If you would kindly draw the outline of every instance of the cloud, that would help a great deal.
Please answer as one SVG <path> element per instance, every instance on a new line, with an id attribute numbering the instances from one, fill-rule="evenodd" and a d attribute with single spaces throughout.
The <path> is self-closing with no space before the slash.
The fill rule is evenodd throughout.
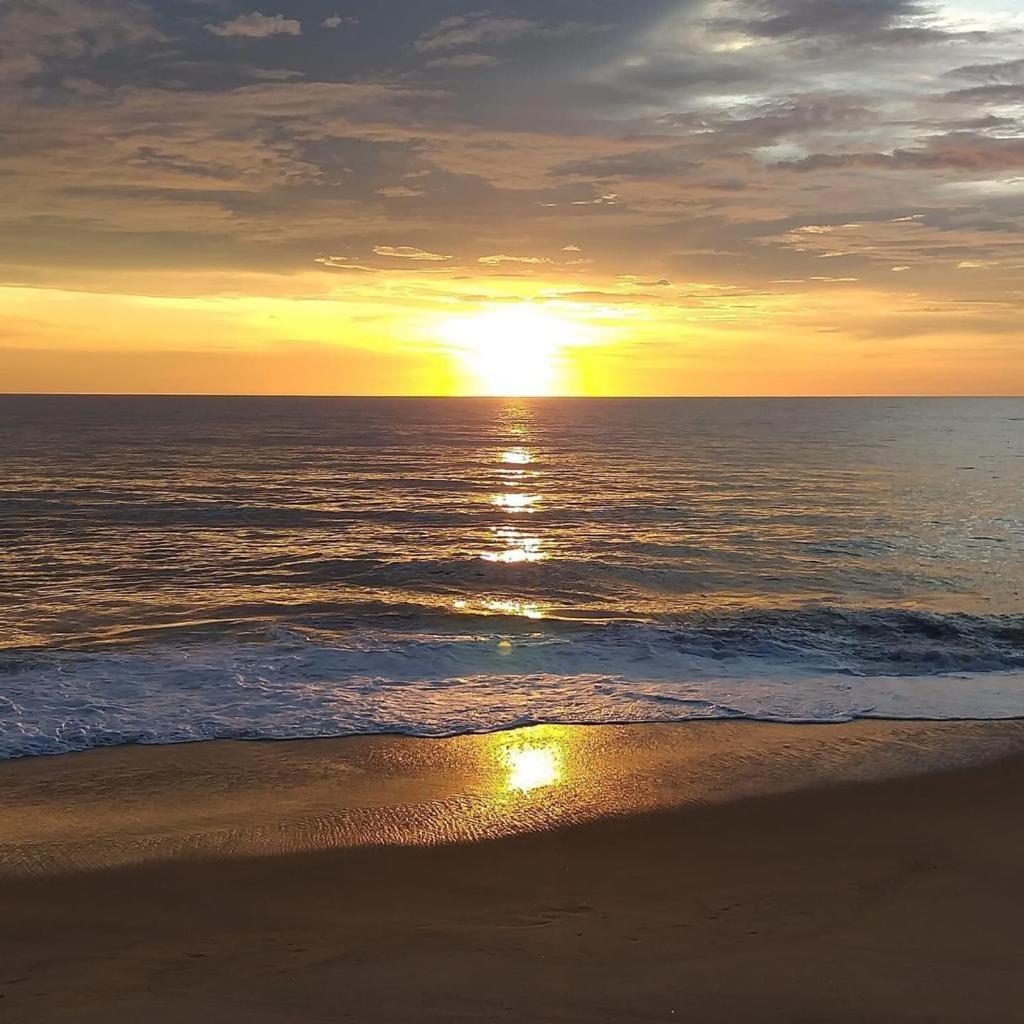
<path id="1" fill-rule="evenodd" d="M 414 44 L 416 51 L 425 52 L 449 50 L 488 43 L 504 43 L 539 31 L 542 27 L 539 23 L 523 18 L 494 16 L 485 11 L 466 15 L 457 15 L 444 19 L 418 38 Z"/>
<path id="2" fill-rule="evenodd" d="M 573 206 L 616 206 L 620 198 L 618 193 L 606 193 L 591 199 L 583 200 L 574 200 L 569 204 Z"/>
<path id="3" fill-rule="evenodd" d="M 600 178 L 617 177 L 645 178 L 678 173 L 696 168 L 700 165 L 692 159 L 692 148 L 686 145 L 675 145 L 671 144 L 657 149 L 645 149 L 625 153 L 574 161 L 555 168 L 553 174 Z"/>
<path id="4" fill-rule="evenodd" d="M 344 17 L 336 13 L 323 19 L 320 24 L 322 28 L 331 29 L 336 29 L 344 25 L 354 25 L 358 24 L 358 18 L 354 17 Z"/>
<path id="5" fill-rule="evenodd" d="M 938 19 L 936 7 L 916 0 L 740 0 L 724 6 L 723 13 L 709 20 L 713 29 L 762 40 L 806 40 L 883 45 L 922 44 L 954 38 L 977 38 L 985 35 L 978 31 L 960 31 Z"/>
<path id="6" fill-rule="evenodd" d="M 977 173 L 1013 171 L 1024 169 L 1024 137 L 996 137 L 970 132 L 957 132 L 930 138 L 921 146 L 911 149 L 895 149 L 890 152 L 863 152 L 828 154 L 815 154 L 792 161 L 781 162 L 775 166 L 806 172 L 855 168 L 869 168 Z"/>
<path id="7" fill-rule="evenodd" d="M 948 92 L 940 98 L 944 101 L 973 105 L 1018 106 L 1024 105 L 1024 58 L 1005 61 L 963 66 L 949 71 L 946 77 L 965 79 L 978 83 Z"/>
<path id="8" fill-rule="evenodd" d="M 481 53 L 469 52 L 471 53 L 455 54 L 441 57 L 428 61 L 427 66 L 433 68 L 473 68 L 493 66 L 500 63 L 499 59 L 493 56 Z"/>
<path id="9" fill-rule="evenodd" d="M 338 255 L 320 255 L 314 258 L 314 262 L 328 268 L 358 273 L 368 273 L 370 274 L 378 272 L 371 268 L 351 263 L 347 257 Z"/>
<path id="10" fill-rule="evenodd" d="M 494 266 L 506 263 L 535 264 L 550 264 L 551 260 L 547 258 L 532 256 L 518 256 L 503 254 L 498 254 L 479 257 L 477 262 L 484 265 Z"/>
<path id="11" fill-rule="evenodd" d="M 424 192 L 420 189 L 410 188 L 406 186 L 385 186 L 375 190 L 375 194 L 385 198 L 417 198 L 423 196 Z"/>
<path id="12" fill-rule="evenodd" d="M 882 264 L 900 273 L 922 264 L 937 272 L 942 266 L 962 269 L 996 266 L 1003 262 L 1024 260 L 1024 218 L 1001 225 L 925 223 L 921 218 L 903 218 L 893 220 L 845 224 L 832 226 L 809 225 L 763 239 L 762 244 L 778 245 L 815 259 L 853 259 Z M 963 214 L 950 219 L 966 220 Z"/>
<path id="13" fill-rule="evenodd" d="M 131 0 L 8 0 L 0 6 L 0 81 L 17 81 L 44 72 L 56 64 L 105 54 L 144 43 L 165 41 L 166 36 L 158 29 L 152 9 Z"/>
<path id="14" fill-rule="evenodd" d="M 438 262 L 451 260 L 453 257 L 449 255 L 443 255 L 410 246 L 400 246 L 396 247 L 379 245 L 373 248 L 373 252 L 382 256 L 407 259 L 412 260 Z"/>
<path id="15" fill-rule="evenodd" d="M 957 67 L 947 72 L 947 77 L 956 77 L 972 79 L 989 84 L 998 84 L 1009 81 L 1024 79 L 1024 58 L 1004 61 L 983 63 Z"/>
<path id="16" fill-rule="evenodd" d="M 255 11 L 218 24 L 207 26 L 207 30 L 216 35 L 225 37 L 264 38 L 276 35 L 292 35 L 297 36 L 301 34 L 301 23 L 297 20 L 285 18 L 282 14 L 267 16 L 258 11 Z"/>
<path id="17" fill-rule="evenodd" d="M 950 102 L 965 103 L 973 106 L 977 104 L 1008 105 L 1016 106 L 1024 103 L 1024 83 L 1006 83 L 982 85 L 949 92 L 940 97 L 945 101 Z"/>
<path id="18" fill-rule="evenodd" d="M 500 5 L 408 5 L 418 18 L 362 17 L 356 49 L 339 60 L 334 43 L 352 51 L 346 17 L 329 4 L 247 12 L 240 6 L 157 4 L 152 0 L 0 0 L 0 139 L 0 273 L 8 280 L 106 287 L 105 281 L 152 274 L 141 288 L 240 290 L 227 275 L 248 272 L 251 294 L 332 288 L 355 306 L 370 291 L 391 303 L 449 304 L 476 280 L 502 291 L 572 290 L 655 295 L 666 308 L 681 309 L 680 291 L 695 280 L 746 299 L 729 310 L 732 324 L 751 323 L 774 279 L 803 282 L 785 289 L 835 301 L 844 291 L 815 277 L 861 277 L 843 285 L 859 318 L 911 293 L 938 308 L 954 294 L 977 303 L 1020 291 L 1024 142 L 1019 111 L 1008 109 L 1024 84 L 1019 35 L 957 26 L 953 15 L 978 22 L 976 4 L 874 0 L 637 0 L 629 5 L 579 0 L 508 0 Z M 294 30 L 277 28 L 293 18 L 302 36 L 283 45 L 257 41 Z M 219 31 L 236 35 L 221 44 L 194 18 L 200 8 Z M 615 30 L 598 34 L 587 19 L 614 18 Z M 854 292 L 879 296 L 854 306 Z M 377 245 L 381 237 L 418 245 Z"/>
<path id="19" fill-rule="evenodd" d="M 643 293 L 629 292 L 614 292 L 595 290 L 588 291 L 570 291 L 553 293 L 545 297 L 550 301 L 565 301 L 604 305 L 610 305 L 663 304 L 666 300 L 662 297 Z"/>
<path id="20" fill-rule="evenodd" d="M 509 44 L 526 38 L 555 38 L 576 34 L 587 34 L 603 30 L 603 26 L 579 22 L 565 22 L 554 25 L 547 25 L 528 18 L 509 16 L 499 16 L 487 11 L 481 11 L 445 18 L 419 37 L 414 44 L 415 50 L 421 53 L 450 51 L 468 47 Z"/>

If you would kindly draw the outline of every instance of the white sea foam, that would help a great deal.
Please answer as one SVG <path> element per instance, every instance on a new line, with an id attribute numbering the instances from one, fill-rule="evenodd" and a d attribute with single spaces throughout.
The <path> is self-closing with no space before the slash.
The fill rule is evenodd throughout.
<path id="1" fill-rule="evenodd" d="M 121 743 L 172 743 L 221 738 L 297 738 L 369 733 L 440 735 L 493 730 L 529 723 L 667 722 L 731 717 L 790 722 L 839 722 L 862 718 L 925 719 L 996 719 L 1024 717 L 1024 671 L 876 674 L 840 668 L 836 656 L 794 658 L 743 653 L 725 658 L 680 646 L 675 631 L 642 628 L 631 631 L 592 631 L 587 634 L 428 633 L 360 631 L 334 637 L 283 631 L 262 642 L 240 643 L 223 639 L 77 653 L 48 652 L 10 657 L 0 664 L 0 757 L 56 753 Z"/>

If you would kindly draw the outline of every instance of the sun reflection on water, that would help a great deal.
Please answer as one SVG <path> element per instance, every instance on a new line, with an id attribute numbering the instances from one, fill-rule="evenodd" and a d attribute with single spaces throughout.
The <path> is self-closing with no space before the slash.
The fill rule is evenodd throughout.
<path id="1" fill-rule="evenodd" d="M 532 619 L 543 619 L 544 611 L 535 603 L 512 599 L 483 599 L 476 603 L 463 599 L 458 599 L 453 602 L 453 607 L 458 611 L 476 614 L 486 613 L 516 616 Z"/>
<path id="2" fill-rule="evenodd" d="M 562 751 L 558 744 L 552 742 L 544 743 L 515 740 L 509 742 L 500 750 L 500 759 L 506 774 L 504 783 L 507 793 L 522 794 L 559 784 L 563 774 Z"/>
<path id="3" fill-rule="evenodd" d="M 521 447 L 515 447 L 506 450 L 502 453 L 501 460 L 504 463 L 514 465 L 527 465 L 533 462 L 532 454 L 525 448 Z"/>
<path id="4" fill-rule="evenodd" d="M 511 513 L 531 512 L 536 511 L 535 507 L 540 501 L 540 497 L 535 495 L 507 493 L 495 495 L 492 499 L 493 504 Z"/>
<path id="5" fill-rule="evenodd" d="M 525 534 L 515 529 L 494 529 L 492 532 L 498 542 L 504 545 L 503 550 L 482 553 L 481 557 L 484 561 L 507 563 L 536 562 L 544 560 L 550 557 L 540 549 L 542 544 L 540 538 Z"/>

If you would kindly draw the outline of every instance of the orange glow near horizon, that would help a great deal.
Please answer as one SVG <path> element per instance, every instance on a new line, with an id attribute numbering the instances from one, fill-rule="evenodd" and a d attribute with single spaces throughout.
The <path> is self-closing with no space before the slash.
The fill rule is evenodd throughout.
<path id="1" fill-rule="evenodd" d="M 626 292 L 626 283 L 605 282 L 599 290 L 551 299 L 559 282 L 461 282 L 438 275 L 417 279 L 408 272 L 342 288 L 322 275 L 239 276 L 232 291 L 224 281 L 203 278 L 125 277 L 118 283 L 134 292 L 100 291 L 98 282 L 75 289 L 0 286 L 0 306 L 5 312 L 5 336 L 0 341 L 0 392 L 321 395 L 656 395 L 1013 394 L 1024 390 L 1024 373 L 1013 335 L 1003 334 L 978 349 L 976 336 L 955 321 L 925 331 L 916 298 L 902 306 L 889 295 L 851 284 L 823 288 L 813 297 L 796 293 L 693 290 L 687 298 L 666 288 L 645 294 Z M 875 319 L 884 314 L 887 323 L 908 325 L 909 337 L 896 341 L 876 330 Z M 529 452 L 513 448 L 503 457 L 510 469 L 529 464 Z M 487 287 L 486 299 L 468 290 Z"/>

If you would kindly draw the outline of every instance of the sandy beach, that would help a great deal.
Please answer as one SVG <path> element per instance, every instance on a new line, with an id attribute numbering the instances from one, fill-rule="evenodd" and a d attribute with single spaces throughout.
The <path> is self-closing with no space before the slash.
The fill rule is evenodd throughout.
<path id="1" fill-rule="evenodd" d="M 449 740 L 373 739 L 117 749 L 0 764 L 0 1012 L 11 1023 L 157 1021 L 515 1021 L 888 1022 L 1016 1020 L 1024 993 L 1020 951 L 1019 869 L 1024 831 L 1017 809 L 1024 780 L 1024 724 L 870 724 L 818 727 L 709 723 L 669 727 L 546 728 Z"/>

